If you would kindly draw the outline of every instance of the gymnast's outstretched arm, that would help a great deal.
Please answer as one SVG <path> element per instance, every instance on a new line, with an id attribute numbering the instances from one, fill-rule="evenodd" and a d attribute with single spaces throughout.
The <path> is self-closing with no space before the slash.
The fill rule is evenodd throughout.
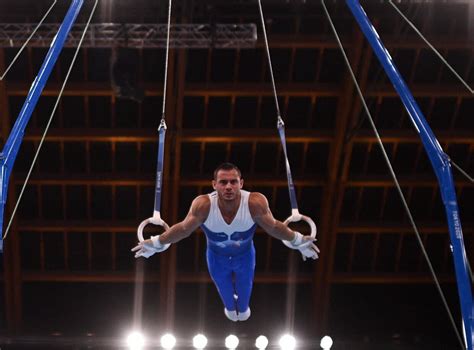
<path id="1" fill-rule="evenodd" d="M 260 193 L 254 192 L 250 194 L 249 203 L 249 209 L 253 219 L 256 223 L 264 229 L 267 233 L 276 238 L 288 242 L 290 248 L 300 250 L 305 261 L 306 258 L 317 259 L 319 251 L 318 247 L 313 243 L 315 239 L 310 236 L 304 236 L 300 233 L 290 229 L 283 223 L 275 219 L 272 214 L 265 196 Z"/>
<path id="2" fill-rule="evenodd" d="M 139 242 L 137 246 L 131 250 L 136 253 L 136 257 L 141 256 L 149 257 L 153 254 L 148 255 L 147 252 L 159 252 L 161 247 L 167 244 L 175 243 L 187 237 L 202 224 L 206 220 L 210 210 L 210 201 L 208 195 L 201 195 L 194 199 L 191 205 L 189 212 L 184 220 L 172 226 L 161 235 L 153 236 L 149 239 Z"/>

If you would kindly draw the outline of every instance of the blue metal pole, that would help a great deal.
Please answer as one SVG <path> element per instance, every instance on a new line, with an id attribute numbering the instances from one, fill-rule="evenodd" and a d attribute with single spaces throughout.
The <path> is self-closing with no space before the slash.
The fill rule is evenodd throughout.
<path id="1" fill-rule="evenodd" d="M 345 0 L 363 32 L 401 99 L 420 137 L 437 176 L 446 213 L 452 246 L 457 283 L 467 344 L 467 349 L 473 350 L 473 313 L 472 292 L 467 260 L 457 202 L 449 158 L 444 152 L 428 124 L 415 100 L 395 65 L 391 57 L 358 0 Z"/>
<path id="2" fill-rule="evenodd" d="M 0 230 L 0 252 L 3 251 L 3 242 L 2 238 L 3 226 L 3 218 L 6 201 L 9 178 L 20 147 L 23 140 L 25 129 L 31 117 L 33 111 L 62 49 L 75 20 L 83 4 L 83 0 L 73 0 L 56 36 L 53 40 L 37 76 L 33 82 L 20 112 L 7 140 L 2 152 L 0 154 Z"/>

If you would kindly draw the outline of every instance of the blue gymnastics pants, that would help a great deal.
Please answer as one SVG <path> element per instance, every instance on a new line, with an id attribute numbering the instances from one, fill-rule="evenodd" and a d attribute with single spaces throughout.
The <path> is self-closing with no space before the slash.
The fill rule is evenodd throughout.
<path id="1" fill-rule="evenodd" d="M 227 310 L 232 311 L 244 312 L 248 309 L 253 283 L 255 267 L 255 249 L 253 243 L 250 249 L 242 254 L 234 256 L 220 255 L 207 248 L 207 260 L 209 273 L 217 288 L 221 298 Z M 237 299 L 234 298 L 234 294 L 237 295 Z"/>

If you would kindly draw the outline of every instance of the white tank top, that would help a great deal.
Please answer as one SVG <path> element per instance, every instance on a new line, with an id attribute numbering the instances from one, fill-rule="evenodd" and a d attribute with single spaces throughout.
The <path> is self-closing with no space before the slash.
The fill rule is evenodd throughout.
<path id="1" fill-rule="evenodd" d="M 206 235 L 208 243 L 208 248 L 217 253 L 224 254 L 235 255 L 245 251 L 251 247 L 254 233 L 257 226 L 251 216 L 248 204 L 250 192 L 241 190 L 241 196 L 239 208 L 233 220 L 230 224 L 226 223 L 222 215 L 218 205 L 218 196 L 216 191 L 208 194 L 211 204 L 209 214 L 206 220 L 201 226 Z"/>

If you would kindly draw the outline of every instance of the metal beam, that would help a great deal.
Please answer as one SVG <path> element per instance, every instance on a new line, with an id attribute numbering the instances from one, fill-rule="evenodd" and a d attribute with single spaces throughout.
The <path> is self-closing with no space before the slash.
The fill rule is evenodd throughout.
<path id="1" fill-rule="evenodd" d="M 184 95 L 186 75 L 186 56 L 187 52 L 184 50 L 175 50 L 176 57 L 173 76 L 174 78 L 173 87 L 170 91 L 172 96 L 170 105 L 172 109 L 168 115 L 173 115 L 170 132 L 169 149 L 167 167 L 170 180 L 167 187 L 168 199 L 168 212 L 173 223 L 178 222 L 179 205 L 179 201 L 175 199 L 179 197 L 179 190 L 181 185 L 180 178 L 181 171 L 180 167 L 181 163 L 181 144 L 182 146 L 181 136 L 184 102 Z M 168 329 L 172 328 L 174 324 L 176 304 L 175 292 L 178 279 L 177 266 L 177 247 L 173 246 L 171 252 L 171 262 L 169 265 L 169 278 L 172 290 L 168 289 L 169 297 L 168 303 L 172 303 L 170 311 L 167 315 L 167 323 Z M 187 19 L 183 17 L 183 23 Z"/>
<path id="2" fill-rule="evenodd" d="M 121 233 L 128 233 L 136 231 L 136 221 L 119 221 L 112 224 L 110 222 L 98 221 L 57 220 L 19 220 L 17 230 L 20 231 L 41 233 L 42 232 L 75 232 L 108 233 L 112 232 Z M 354 223 L 346 222 L 341 222 L 339 226 L 335 229 L 336 234 L 347 233 L 355 234 L 390 233 L 407 233 L 411 232 L 411 227 L 397 222 L 391 222 L 383 224 L 373 224 L 365 222 L 358 222 Z M 429 222 L 420 222 L 420 231 L 424 234 L 439 234 L 446 233 L 446 226 L 441 225 L 439 222 L 427 221 Z M 472 227 L 465 229 L 466 233 L 474 233 L 474 227 L 467 225 Z M 266 234 L 261 229 L 257 229 L 257 234 Z"/>
<path id="3" fill-rule="evenodd" d="M 254 23 L 215 24 L 214 28 L 210 23 L 195 23 L 193 24 L 172 24 L 170 38 L 171 46 L 175 48 L 242 48 L 263 47 L 264 43 L 262 39 L 257 40 L 257 29 Z M 118 46 L 133 48 L 165 48 L 167 24 L 133 23 L 92 23 L 81 47 L 90 48 L 114 48 Z M 326 35 L 301 34 L 297 35 L 273 35 L 269 42 L 271 48 L 311 48 L 334 49 L 338 48 L 336 41 Z M 37 24 L 33 23 L 0 23 L 0 47 L 21 47 Z M 58 30 L 60 23 L 44 23 L 30 41 L 29 46 L 34 47 L 48 47 Z M 470 41 L 460 38 L 449 40 L 441 38 L 433 38 L 432 44 L 439 49 L 468 49 L 472 47 Z M 397 37 L 386 38 L 387 47 L 397 49 L 419 48 L 420 43 L 417 37 L 413 36 L 402 40 Z M 73 28 L 66 43 L 66 47 L 76 47 L 86 24 L 76 24 Z M 343 46 L 349 48 L 352 43 L 343 37 Z"/>
<path id="4" fill-rule="evenodd" d="M 86 133 L 82 130 L 55 128 L 48 133 L 47 141 L 72 141 L 95 142 L 152 142 L 156 141 L 156 135 L 155 130 L 149 128 L 145 129 L 88 129 Z M 228 129 L 181 129 L 180 134 L 180 142 L 254 142 L 258 140 L 260 142 L 279 142 L 278 136 L 274 130 L 264 129 L 260 130 L 256 129 L 249 129 L 238 131 Z M 330 142 L 332 139 L 332 132 L 327 130 L 320 130 L 320 131 L 304 129 L 288 130 L 287 140 L 289 143 L 296 142 Z M 36 141 L 40 140 L 42 134 L 41 130 L 35 129 L 30 129 L 27 135 L 25 135 L 25 140 L 32 141 Z"/>
<path id="5" fill-rule="evenodd" d="M 347 233 L 354 234 L 372 234 L 376 233 L 381 234 L 389 234 L 396 233 L 400 234 L 409 233 L 413 233 L 413 229 L 412 226 L 405 224 L 401 224 L 397 222 L 385 222 L 382 224 L 356 223 L 341 222 L 337 228 L 337 234 L 343 234 Z M 448 232 L 447 226 L 439 223 L 430 221 L 426 222 L 421 221 L 418 223 L 420 234 L 447 234 Z M 471 234 L 474 233 L 473 223 L 466 222 L 468 228 L 463 231 L 467 234 Z"/>
<path id="6" fill-rule="evenodd" d="M 28 183 L 31 185 L 82 185 L 86 186 L 97 185 L 122 186 L 152 186 L 155 181 L 148 176 L 141 176 L 129 173 L 125 174 L 115 175 L 108 173 L 84 175 L 85 174 L 47 174 L 43 173 L 39 175 L 32 175 Z M 393 180 L 387 177 L 380 177 L 376 178 L 365 178 L 348 180 L 341 183 L 346 187 L 383 187 L 390 188 L 394 187 Z M 411 176 L 399 176 L 399 182 L 402 187 L 438 187 L 438 183 L 434 179 L 414 178 Z M 283 187 L 288 183 L 283 179 L 276 179 L 273 177 L 266 177 L 246 176 L 247 183 L 253 186 L 262 187 L 260 186 Z M 320 186 L 326 186 L 328 182 L 325 178 L 310 176 L 300 177 L 294 181 L 297 187 Z M 179 184 L 181 186 L 211 187 L 211 179 L 207 177 L 181 177 Z M 462 178 L 456 184 L 458 188 L 469 188 L 474 187 L 474 183 Z M 23 184 L 24 173 L 16 173 L 17 177 L 13 182 L 18 185 Z"/>
<path id="7" fill-rule="evenodd" d="M 137 178 L 130 174 L 115 177 L 108 174 L 95 174 L 90 176 L 81 174 L 53 175 L 43 175 L 36 175 L 31 177 L 28 183 L 31 185 L 84 185 L 88 186 L 95 185 L 122 186 L 153 186 L 154 180 L 148 176 Z M 287 182 L 282 179 L 268 178 L 260 178 L 246 177 L 248 183 L 254 186 L 285 186 Z M 208 178 L 184 178 L 178 183 L 181 186 L 211 187 L 211 174 Z M 296 186 L 321 186 L 327 182 L 321 179 L 305 178 L 295 181 Z M 19 179 L 15 180 L 15 184 L 22 184 L 25 173 L 17 173 Z M 176 198 L 176 193 L 172 198 Z"/>
<path id="8" fill-rule="evenodd" d="M 213 47 L 220 48 L 253 47 L 257 40 L 257 34 L 256 25 L 252 23 L 244 24 L 219 24 L 213 25 L 205 23 L 200 24 L 172 24 L 170 28 L 170 46 L 176 48 L 202 48 Z M 84 48 L 94 47 L 105 48 L 127 47 L 132 48 L 162 48 L 166 47 L 167 24 L 119 23 L 94 23 L 89 25 L 89 30 L 82 44 Z M 0 23 L 0 47 L 21 47 L 37 25 L 36 23 Z M 41 26 L 31 40 L 28 46 L 37 47 L 49 47 L 60 27 L 60 23 L 46 23 Z M 85 24 L 76 24 L 68 36 L 65 47 L 77 47 L 85 28 Z"/>
<path id="9" fill-rule="evenodd" d="M 272 96 L 271 86 L 267 83 L 246 83 L 242 82 L 234 83 L 208 83 L 186 83 L 184 90 L 184 96 L 252 96 L 256 97 L 263 96 Z M 340 87 L 337 83 L 313 83 L 285 83 L 279 84 L 279 95 L 296 97 L 300 96 L 331 97 L 340 97 Z M 462 89 L 458 84 L 445 84 L 441 85 L 425 84 L 413 84 L 412 89 L 414 97 L 464 97 L 468 98 L 472 96 L 469 91 Z M 110 83 L 106 82 L 70 82 L 66 87 L 63 93 L 64 96 L 114 96 L 115 94 Z M 371 86 L 365 93 L 365 97 L 397 97 L 396 93 L 391 86 L 386 84 Z M 29 83 L 19 82 L 9 82 L 7 89 L 7 96 L 25 96 L 29 90 Z M 162 88 L 155 83 L 142 82 L 140 85 L 144 88 L 146 96 L 163 96 Z M 57 96 L 60 90 L 60 84 L 51 81 L 43 90 L 43 96 Z"/>
<path id="10" fill-rule="evenodd" d="M 242 83 L 187 83 L 184 87 L 184 96 L 272 96 L 271 86 L 267 83 Z M 279 94 L 291 96 L 339 96 L 339 91 L 338 84 L 319 83 L 287 83 L 279 86 Z M 63 93 L 64 96 L 115 96 L 111 83 L 105 82 L 71 82 L 66 87 Z M 21 82 L 12 82 L 8 85 L 7 96 L 25 96 L 29 90 L 29 84 Z M 155 83 L 143 83 L 139 84 L 144 88 L 146 96 L 163 96 L 163 89 Z M 43 91 L 43 96 L 57 96 L 60 90 L 60 84 L 52 82 L 47 85 Z"/>
<path id="11" fill-rule="evenodd" d="M 54 128 L 48 134 L 47 141 L 57 141 L 108 142 L 156 142 L 155 130 L 151 129 L 100 129 L 96 128 L 87 130 L 87 134 L 80 130 L 76 130 L 68 128 Z M 279 142 L 278 136 L 273 129 L 247 129 L 238 131 L 227 129 L 181 129 L 180 134 L 180 142 L 204 142 L 208 143 L 221 142 Z M 288 129 L 287 134 L 287 143 L 316 142 L 324 143 L 332 142 L 334 137 L 334 131 L 328 130 Z M 436 132 L 438 138 L 442 143 L 465 144 L 474 145 L 474 139 L 470 130 L 456 130 L 455 134 L 448 130 L 440 130 Z M 415 132 L 410 130 L 383 130 L 381 137 L 384 143 L 402 142 L 407 143 L 419 143 L 419 138 Z M 371 131 L 360 131 L 350 140 L 355 143 L 374 143 L 378 140 Z M 24 139 L 28 141 L 39 141 L 43 131 L 36 129 L 30 129 Z"/>

